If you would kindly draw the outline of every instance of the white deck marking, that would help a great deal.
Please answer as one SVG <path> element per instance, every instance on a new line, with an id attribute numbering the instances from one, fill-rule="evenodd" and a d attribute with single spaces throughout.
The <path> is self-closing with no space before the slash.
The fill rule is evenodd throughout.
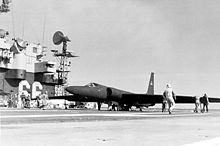
<path id="1" fill-rule="evenodd" d="M 32 118 L 49 117 L 72 117 L 89 116 L 98 116 L 115 117 L 150 117 L 148 118 L 157 117 L 179 117 L 192 116 L 190 115 L 197 116 L 201 116 L 204 114 L 197 114 L 193 113 L 189 114 L 190 113 L 184 114 L 175 114 L 169 115 L 168 113 L 160 114 L 153 114 L 149 113 L 151 114 L 141 113 L 128 113 L 124 114 L 126 113 L 113 114 L 109 113 L 111 114 L 106 113 L 108 114 L 101 114 L 103 113 L 97 114 L 92 113 L 88 114 L 80 114 L 77 113 L 73 114 L 55 114 L 39 115 L 1 115 L 1 119 L 10 118 Z"/>
<path id="2" fill-rule="evenodd" d="M 220 146 L 220 137 L 216 137 L 218 138 L 215 138 L 207 140 L 196 142 L 188 144 L 182 145 L 183 146 Z"/>

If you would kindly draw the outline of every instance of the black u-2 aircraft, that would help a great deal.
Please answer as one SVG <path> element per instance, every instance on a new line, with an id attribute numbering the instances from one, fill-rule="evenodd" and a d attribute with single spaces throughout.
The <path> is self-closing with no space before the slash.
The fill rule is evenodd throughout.
<path id="1" fill-rule="evenodd" d="M 95 83 L 89 83 L 88 85 L 82 86 L 70 86 L 65 88 L 65 90 L 74 95 L 48 97 L 51 99 L 65 99 L 70 101 L 89 102 L 97 102 L 98 104 L 98 110 L 102 109 L 101 108 L 101 103 L 107 103 L 118 107 L 118 109 L 123 110 L 128 110 L 133 106 L 135 106 L 141 110 L 142 106 L 143 107 L 153 106 L 158 103 L 162 103 L 163 99 L 163 96 L 154 94 L 154 73 L 152 72 L 151 74 L 147 92 L 146 94 L 137 94 L 125 91 L 111 87 L 106 86 Z M 176 98 L 175 102 L 178 103 L 195 103 L 195 96 L 182 96 L 176 95 Z M 211 102 L 220 102 L 220 98 L 209 98 L 210 103 Z"/>

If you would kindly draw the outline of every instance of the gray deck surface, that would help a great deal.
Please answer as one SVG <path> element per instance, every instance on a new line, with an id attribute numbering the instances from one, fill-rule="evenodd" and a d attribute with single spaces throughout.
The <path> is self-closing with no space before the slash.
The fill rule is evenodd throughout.
<path id="1" fill-rule="evenodd" d="M 220 145 L 220 109 L 210 109 L 210 113 L 193 113 L 191 109 L 175 109 L 173 114 L 171 116 L 167 113 L 161 113 L 160 108 L 151 108 L 141 112 L 136 111 L 130 112 L 94 111 L 96 110 L 39 110 L 9 109 L 1 108 L 1 145 L 4 146 L 24 146 L 28 145 L 29 146 L 58 146 L 63 145 L 67 146 L 90 145 L 133 145 L 137 146 L 141 145 L 154 146 L 168 146 L 191 145 L 199 145 L 203 144 L 214 145 Z"/>

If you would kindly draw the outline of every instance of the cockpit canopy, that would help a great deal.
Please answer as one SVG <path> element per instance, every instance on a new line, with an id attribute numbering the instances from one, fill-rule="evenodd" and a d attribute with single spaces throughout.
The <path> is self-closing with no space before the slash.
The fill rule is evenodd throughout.
<path id="1" fill-rule="evenodd" d="M 90 83 L 84 86 L 91 87 L 97 87 L 99 85 L 96 83 Z"/>

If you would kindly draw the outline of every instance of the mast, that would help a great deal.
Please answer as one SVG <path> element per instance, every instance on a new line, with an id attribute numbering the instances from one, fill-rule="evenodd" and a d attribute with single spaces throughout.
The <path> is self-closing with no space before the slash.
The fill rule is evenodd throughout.
<path id="1" fill-rule="evenodd" d="M 63 51 L 59 53 L 58 50 L 51 50 L 54 54 L 54 55 L 59 61 L 59 66 L 57 71 L 58 75 L 58 83 L 55 88 L 55 96 L 61 96 L 65 95 L 65 92 L 64 87 L 67 85 L 68 81 L 67 83 L 68 78 L 68 74 L 70 71 L 69 69 L 71 65 L 71 61 L 70 63 L 69 58 L 75 57 L 79 57 L 74 55 L 71 52 L 67 51 L 67 42 L 70 42 L 69 38 L 66 36 L 64 36 L 62 32 L 58 31 L 54 34 L 53 39 L 53 43 L 56 45 L 60 45 L 62 43 L 63 45 L 62 50 Z"/>

